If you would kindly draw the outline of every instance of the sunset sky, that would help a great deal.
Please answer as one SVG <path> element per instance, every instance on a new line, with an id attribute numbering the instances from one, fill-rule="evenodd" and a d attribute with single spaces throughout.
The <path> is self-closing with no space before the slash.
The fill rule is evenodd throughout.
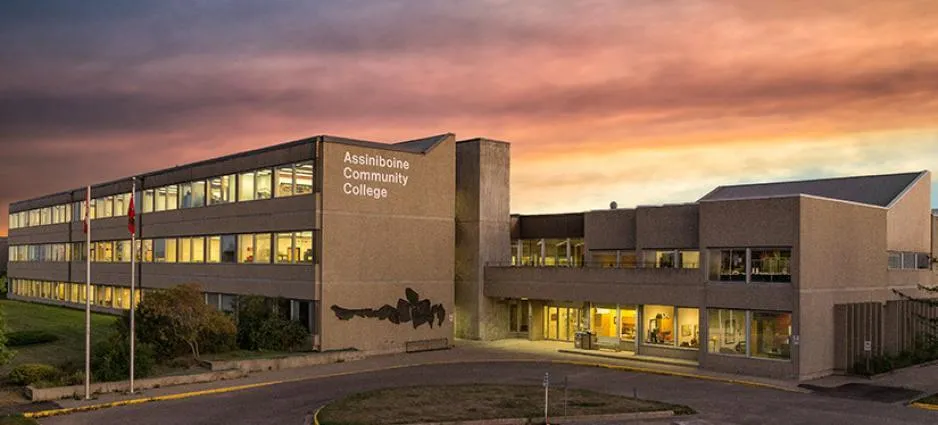
<path id="1" fill-rule="evenodd" d="M 0 236 L 7 233 L 8 203 L 142 172 L 320 134 L 389 142 L 451 132 L 461 139 L 480 136 L 512 142 L 512 210 L 520 214 L 605 209 L 613 199 L 621 206 L 694 201 L 719 184 L 938 169 L 938 2 L 933 0 L 639 1 L 245 1 L 7 1 L 0 2 Z"/>

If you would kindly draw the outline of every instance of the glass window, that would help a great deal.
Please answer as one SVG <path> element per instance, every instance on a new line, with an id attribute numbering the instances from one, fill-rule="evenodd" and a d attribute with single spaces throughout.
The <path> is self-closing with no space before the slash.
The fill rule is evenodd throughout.
<path id="1" fill-rule="evenodd" d="M 644 341 L 648 344 L 674 345 L 674 309 L 672 306 L 650 305 L 645 305 L 643 311 L 643 322 L 645 325 L 645 336 Z"/>
<path id="2" fill-rule="evenodd" d="M 751 268 L 750 275 L 750 281 L 755 282 L 791 282 L 790 266 L 791 250 L 771 249 L 752 249 L 750 263 Z"/>
<path id="3" fill-rule="evenodd" d="M 678 346 L 688 348 L 699 348 L 699 310 L 696 308 L 678 308 L 678 325 L 677 329 L 678 335 Z"/>
<path id="4" fill-rule="evenodd" d="M 271 263 L 271 234 L 255 234 L 255 246 L 256 250 L 255 263 Z"/>
<path id="5" fill-rule="evenodd" d="M 221 260 L 221 236 L 207 236 L 206 239 L 206 263 L 219 263 Z"/>
<path id="6" fill-rule="evenodd" d="M 708 352 L 712 353 L 746 355 L 746 316 L 745 311 L 740 310 L 718 309 L 708 309 L 708 321 L 709 339 Z"/>
<path id="7" fill-rule="evenodd" d="M 592 251 L 591 255 L 593 266 L 598 267 L 610 268 L 618 266 L 617 257 L 617 251 Z"/>
<path id="8" fill-rule="evenodd" d="M 250 234 L 238 235 L 238 244 L 239 252 L 238 263 L 250 263 L 254 262 L 255 255 L 254 248 L 254 235 Z"/>
<path id="9" fill-rule="evenodd" d="M 192 195 L 191 203 L 192 207 L 201 207 L 205 206 L 206 190 L 206 185 L 205 181 L 196 181 L 191 183 L 191 197 Z"/>
<path id="10" fill-rule="evenodd" d="M 269 199 L 272 195 L 272 171 L 269 169 L 264 169 L 256 171 L 255 199 Z"/>
<path id="11" fill-rule="evenodd" d="M 699 251 L 680 251 L 681 263 L 681 267 L 687 269 L 694 269 L 699 268 L 700 264 L 700 255 Z"/>
<path id="12" fill-rule="evenodd" d="M 166 262 L 177 262 L 177 240 L 174 238 L 169 238 L 165 240 L 166 244 Z"/>
<path id="13" fill-rule="evenodd" d="M 209 180 L 209 204 L 214 205 L 235 202 L 236 198 L 235 186 L 235 180 L 234 175 L 228 175 L 224 176 L 216 177 Z"/>
<path id="14" fill-rule="evenodd" d="M 176 240 L 171 238 L 169 239 L 153 239 L 153 254 L 155 262 L 176 262 Z"/>
<path id="15" fill-rule="evenodd" d="M 201 263 L 205 262 L 205 237 L 195 237 L 190 239 L 191 243 L 191 262 L 196 263 Z"/>
<path id="16" fill-rule="evenodd" d="M 191 238 L 178 238 L 178 262 L 183 263 L 187 263 L 192 261 L 191 254 Z"/>
<path id="17" fill-rule="evenodd" d="M 637 333 L 637 306 L 633 305 L 620 305 L 619 316 L 620 339 L 625 340 L 634 341 Z"/>
<path id="18" fill-rule="evenodd" d="M 239 192 L 238 195 L 238 201 L 247 201 L 255 199 L 255 172 L 246 172 L 239 175 L 238 188 Z"/>
<path id="19" fill-rule="evenodd" d="M 235 263 L 237 260 L 236 251 L 236 245 L 237 247 L 235 235 L 221 235 L 221 261 L 227 263 Z"/>
<path id="20" fill-rule="evenodd" d="M 675 251 L 656 251 L 654 261 L 654 267 L 659 268 L 672 268 L 676 267 L 677 263 L 676 254 L 678 253 Z"/>
<path id="21" fill-rule="evenodd" d="M 180 208 L 192 208 L 192 188 L 191 183 L 183 183 L 178 186 L 180 195 Z"/>
<path id="22" fill-rule="evenodd" d="M 174 210 L 178 208 L 179 197 L 178 194 L 178 187 L 175 185 L 171 185 L 166 187 L 166 210 Z"/>
<path id="23" fill-rule="evenodd" d="M 275 176 L 276 180 L 275 185 L 276 190 L 275 197 L 286 197 L 294 195 L 294 187 L 293 168 L 292 165 L 277 167 Z"/>
<path id="24" fill-rule="evenodd" d="M 901 253 L 889 251 L 888 254 L 888 269 L 901 269 Z"/>
<path id="25" fill-rule="evenodd" d="M 129 193 L 125 194 L 114 195 L 114 216 L 126 216 L 128 211 L 130 195 Z"/>
<path id="26" fill-rule="evenodd" d="M 293 233 L 278 233 L 276 236 L 276 252 L 275 263 L 293 263 L 295 259 L 293 247 Z"/>
<path id="27" fill-rule="evenodd" d="M 301 195 L 308 194 L 313 192 L 313 167 L 312 162 L 302 162 L 295 165 L 295 175 L 294 180 L 295 184 L 294 193 L 296 195 Z"/>
<path id="28" fill-rule="evenodd" d="M 231 312 L 235 310 L 237 303 L 237 298 L 235 295 L 225 294 L 221 294 L 221 307 L 222 311 Z"/>
<path id="29" fill-rule="evenodd" d="M 153 254 L 153 243 L 154 241 L 150 239 L 141 240 L 142 244 L 141 250 L 142 250 L 141 256 L 142 256 L 141 262 L 153 262 L 154 255 Z"/>
<path id="30" fill-rule="evenodd" d="M 114 200 L 114 196 L 107 196 L 99 200 L 99 206 L 103 205 L 103 209 L 99 207 L 99 213 L 98 218 L 106 218 L 114 216 L 113 204 Z M 104 211 L 102 216 L 101 211 Z"/>
<path id="31" fill-rule="evenodd" d="M 714 250 L 710 252 L 711 261 L 710 270 L 710 279 L 714 281 L 746 281 L 746 249 L 725 249 L 723 250 Z"/>
<path id="32" fill-rule="evenodd" d="M 155 211 L 165 211 L 166 209 L 167 187 L 162 187 L 155 189 Z"/>
<path id="33" fill-rule="evenodd" d="M 154 207 L 154 193 L 152 189 L 143 191 L 142 202 L 143 200 L 142 208 L 142 212 L 147 213 L 152 212 Z"/>
<path id="34" fill-rule="evenodd" d="M 295 249 L 294 253 L 296 262 L 310 264 L 314 263 L 313 236 L 313 231 L 305 231 L 303 232 L 296 232 L 295 237 Z"/>
<path id="35" fill-rule="evenodd" d="M 928 269 L 930 265 L 929 255 L 925 253 L 917 253 L 916 258 L 916 268 L 921 269 Z"/>
<path id="36" fill-rule="evenodd" d="M 40 209 L 40 225 L 46 225 L 51 224 L 51 209 L 48 207 Z"/>
<path id="37" fill-rule="evenodd" d="M 115 256 L 114 261 L 119 262 L 130 262 L 131 256 L 131 242 L 128 240 L 124 240 L 120 241 L 115 241 Z"/>
<path id="38" fill-rule="evenodd" d="M 750 338 L 750 356 L 757 357 L 785 359 L 790 359 L 791 314 L 787 313 L 765 312 L 755 312 L 751 312 Z"/>
<path id="39" fill-rule="evenodd" d="M 109 240 L 104 242 L 99 242 L 95 243 L 96 248 L 95 251 L 95 261 L 100 262 L 109 262 L 113 261 L 113 244 Z"/>

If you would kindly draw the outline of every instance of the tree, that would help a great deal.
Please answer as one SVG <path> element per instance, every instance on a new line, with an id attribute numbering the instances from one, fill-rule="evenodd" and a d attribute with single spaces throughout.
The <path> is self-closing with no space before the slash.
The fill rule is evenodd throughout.
<path id="1" fill-rule="evenodd" d="M 138 336 L 141 343 L 152 343 L 162 356 L 170 357 L 181 354 L 179 350 L 180 345 L 198 361 L 203 351 L 202 346 L 207 341 L 211 341 L 212 347 L 233 346 L 236 333 L 235 325 L 224 313 L 217 311 L 205 303 L 200 287 L 195 284 L 185 284 L 147 294 L 139 306 L 138 313 L 139 318 Z M 219 343 L 220 340 L 227 343 Z"/>
<path id="2" fill-rule="evenodd" d="M 0 311 L 0 365 L 6 364 L 12 359 L 15 354 L 13 350 L 9 349 L 7 345 L 7 341 L 5 319 L 4 315 L 2 311 Z"/>

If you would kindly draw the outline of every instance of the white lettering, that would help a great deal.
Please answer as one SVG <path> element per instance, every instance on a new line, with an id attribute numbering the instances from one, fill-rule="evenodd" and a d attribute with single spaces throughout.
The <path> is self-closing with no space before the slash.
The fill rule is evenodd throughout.
<path id="1" fill-rule="evenodd" d="M 347 181 L 343 184 L 342 191 L 347 195 L 378 199 L 387 198 L 389 194 L 389 188 L 372 186 L 368 183 L 396 184 L 406 188 L 410 177 L 398 170 L 409 170 L 410 166 L 409 161 L 393 157 L 387 158 L 380 154 L 376 155 L 365 154 L 353 155 L 350 151 L 346 151 L 342 162 L 355 166 L 373 167 L 372 170 L 354 168 L 350 166 L 343 167 L 342 174 Z"/>

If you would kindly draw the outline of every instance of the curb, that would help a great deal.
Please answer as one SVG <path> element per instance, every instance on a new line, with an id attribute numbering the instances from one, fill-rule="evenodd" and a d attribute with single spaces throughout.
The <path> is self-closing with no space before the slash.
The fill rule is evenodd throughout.
<path id="1" fill-rule="evenodd" d="M 206 395 L 211 395 L 257 388 L 280 384 L 383 371 L 424 366 L 468 364 L 491 363 L 543 363 L 605 368 L 606 369 L 696 379 L 770 389 L 788 392 L 805 393 L 809 391 L 763 383 L 689 373 L 660 370 L 630 366 L 605 364 L 596 362 L 585 362 L 565 360 L 533 359 L 490 359 L 492 360 L 456 361 L 440 361 L 415 364 L 398 365 L 353 371 L 335 373 L 312 377 L 305 377 L 256 383 L 212 389 L 117 401 L 67 408 L 54 409 L 23 413 L 26 418 L 39 418 L 69 414 L 115 407 L 159 401 L 182 399 Z"/>
<path id="2" fill-rule="evenodd" d="M 909 406 L 924 410 L 934 411 L 938 411 L 938 405 L 926 403 L 914 402 L 909 404 Z"/>
<path id="3" fill-rule="evenodd" d="M 313 425 L 321 425 L 320 421 L 319 420 L 319 415 L 322 409 L 326 407 L 329 404 L 327 403 L 317 408 L 314 413 L 313 418 Z"/>

